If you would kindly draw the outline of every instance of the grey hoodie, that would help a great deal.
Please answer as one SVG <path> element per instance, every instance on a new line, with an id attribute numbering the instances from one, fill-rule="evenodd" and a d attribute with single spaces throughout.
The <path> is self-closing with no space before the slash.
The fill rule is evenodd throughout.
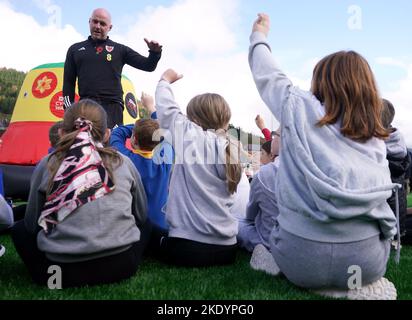
<path id="1" fill-rule="evenodd" d="M 7 229 L 13 225 L 14 221 L 12 208 L 8 205 L 6 201 L 2 195 L 0 195 L 0 231 L 6 230 Z"/>
<path id="2" fill-rule="evenodd" d="M 234 197 L 228 191 L 225 168 L 225 152 L 227 144 L 226 138 L 209 131 L 205 131 L 199 126 L 189 120 L 182 113 L 175 101 L 171 87 L 166 81 L 159 81 L 156 92 L 157 113 L 161 128 L 168 130 L 172 139 L 176 157 L 170 185 L 168 201 L 166 208 L 166 218 L 170 227 L 169 232 L 170 237 L 182 238 L 207 244 L 224 245 L 235 245 L 238 228 L 237 219 L 231 214 L 230 209 L 233 205 Z"/>
<path id="3" fill-rule="evenodd" d="M 33 173 L 28 203 L 24 222 L 27 230 L 33 234 L 37 233 L 37 241 L 39 250 L 45 252 L 47 257 L 54 261 L 64 263 L 86 261 L 112 255 L 125 251 L 134 243 L 140 240 L 140 231 L 138 226 L 143 224 L 146 219 L 147 211 L 146 195 L 138 171 L 129 158 L 121 155 L 124 163 L 114 170 L 115 190 L 111 193 L 94 201 L 85 204 L 77 209 L 64 220 L 56 226 L 52 233 L 48 235 L 39 227 L 38 222 L 45 200 L 49 173 L 47 168 L 48 156 L 42 159 Z"/>
<path id="4" fill-rule="evenodd" d="M 388 156 L 399 159 L 404 159 L 407 155 L 407 147 L 406 143 L 402 134 L 397 128 L 394 132 L 392 132 L 388 140 L 385 141 L 386 145 L 387 151 Z"/>
<path id="5" fill-rule="evenodd" d="M 278 168 L 278 164 L 273 162 L 261 167 L 260 171 L 256 174 L 252 181 L 249 202 L 247 207 L 246 220 L 255 222 L 254 223 L 258 234 L 263 244 L 266 248 L 270 248 L 269 239 L 272 229 L 275 224 L 279 212 L 278 211 L 276 195 L 276 184 Z"/>
<path id="6" fill-rule="evenodd" d="M 396 219 L 386 201 L 390 197 L 395 186 L 391 181 L 386 154 L 386 149 L 384 141 L 374 138 L 365 143 L 359 143 L 344 137 L 340 132 L 340 125 L 317 127 L 316 123 L 326 114 L 324 108 L 314 95 L 293 86 L 291 82 L 279 69 L 272 56 L 269 45 L 264 34 L 255 31 L 251 37 L 249 63 L 260 95 L 282 126 L 282 149 L 276 190 L 280 215 L 278 221 L 281 227 L 292 234 L 314 241 L 333 243 L 344 243 L 364 240 L 380 234 L 386 239 L 392 238 L 396 233 Z"/>

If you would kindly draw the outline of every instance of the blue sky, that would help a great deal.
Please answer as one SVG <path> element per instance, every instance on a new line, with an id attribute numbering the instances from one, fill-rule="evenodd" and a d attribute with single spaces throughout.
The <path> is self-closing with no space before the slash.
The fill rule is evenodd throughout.
<path id="1" fill-rule="evenodd" d="M 298 64 L 297 57 L 321 57 L 331 52 L 343 49 L 355 49 L 370 59 L 378 57 L 390 57 L 407 61 L 412 61 L 412 41 L 406 36 L 412 34 L 412 25 L 410 15 L 412 11 L 412 1 L 406 0 L 391 1 L 383 0 L 348 0 L 314 0 L 310 1 L 300 0 L 253 0 L 240 0 L 239 9 L 236 13 L 238 20 L 234 26 L 237 30 L 236 34 L 238 43 L 237 49 L 247 46 L 247 42 L 251 24 L 257 13 L 261 11 L 269 13 L 272 19 L 272 32 L 270 36 L 271 43 L 284 59 L 287 65 Z M 10 2 L 16 10 L 31 15 L 41 24 L 48 24 L 49 14 L 41 7 L 50 4 L 59 6 L 62 10 L 62 25 L 71 24 L 84 36 L 88 36 L 88 26 L 87 21 L 92 10 L 97 7 L 106 7 L 112 14 L 116 33 L 126 32 L 136 15 L 142 12 L 146 7 L 169 6 L 176 2 L 172 0 L 123 0 L 119 1 L 107 0 L 90 0 L 86 1 L 78 0 L 65 1 L 61 0 L 31 0 L 27 1 L 17 0 L 11 0 Z M 390 68 L 378 66 L 377 75 L 383 82 L 390 82 L 404 75 L 406 71 L 399 68 Z M 347 9 L 352 5 L 357 5 L 362 11 L 362 30 L 352 30 L 348 27 L 347 23 L 351 16 Z"/>
<path id="2" fill-rule="evenodd" d="M 136 70 L 124 69 L 138 87 L 150 93 L 160 72 L 167 67 L 179 68 L 195 81 L 179 85 L 176 89 L 183 106 L 193 94 L 202 91 L 201 85 L 207 90 L 221 89 L 228 102 L 237 106 L 245 102 L 234 119 L 246 129 L 255 131 L 253 119 L 256 113 L 261 113 L 270 125 L 275 125 L 267 110 L 257 98 L 247 66 L 247 46 L 252 23 L 257 13 L 263 11 L 271 16 L 272 26 L 269 39 L 274 54 L 281 66 L 297 85 L 307 88 L 315 62 L 329 53 L 344 49 L 353 49 L 364 55 L 371 64 L 383 95 L 393 100 L 398 108 L 397 122 L 401 128 L 412 127 L 409 120 L 412 101 L 407 88 L 412 84 L 412 24 L 410 16 L 412 9 L 412 1 L 406 0 L 385 1 L 381 0 L 315 0 L 311 1 L 297 0 L 282 1 L 278 0 L 142 0 L 136 1 L 90 0 L 86 1 L 76 0 L 0 0 L 0 5 L 7 3 L 9 22 L 0 22 L 0 27 L 15 35 L 8 40 L 13 48 L 18 48 L 23 39 L 28 36 L 17 22 L 21 20 L 30 29 L 38 30 L 29 42 L 29 46 L 35 48 L 29 59 L 2 55 L 11 53 L 0 53 L 0 62 L 25 71 L 42 62 L 41 58 L 63 61 L 68 46 L 74 41 L 80 41 L 88 35 L 88 19 L 92 10 L 97 7 L 106 7 L 112 14 L 114 28 L 111 34 L 113 40 L 125 43 L 140 52 L 146 50 L 142 39 L 147 36 L 165 44 L 164 56 L 155 75 L 143 75 Z M 48 9 L 59 8 L 62 18 L 54 30 L 47 29 L 52 15 Z M 408 133 L 407 141 L 412 146 L 412 130 L 405 129 Z M 38 47 L 37 42 L 48 42 L 43 38 L 49 39 L 49 43 Z M 246 114 L 251 118 L 248 124 L 244 119 Z M 356 11 L 348 11 L 353 5 Z M 223 74 L 232 74 L 232 79 Z"/>

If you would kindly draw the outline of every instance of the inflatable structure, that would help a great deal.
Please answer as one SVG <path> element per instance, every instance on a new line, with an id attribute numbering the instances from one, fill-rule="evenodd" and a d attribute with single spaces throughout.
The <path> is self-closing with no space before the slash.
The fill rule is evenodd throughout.
<path id="1" fill-rule="evenodd" d="M 19 94 L 9 126 L 2 138 L 3 142 L 0 148 L 0 167 L 3 173 L 4 194 L 8 197 L 26 200 L 28 196 L 30 178 L 36 164 L 47 154 L 50 147 L 48 135 L 50 127 L 56 122 L 62 120 L 64 114 L 62 90 L 64 63 L 42 65 L 35 68 L 27 74 Z M 139 102 L 136 98 L 133 84 L 127 77 L 123 76 L 122 81 L 125 105 L 124 112 L 124 123 L 134 123 L 139 117 Z M 76 93 L 76 100 L 80 99 Z"/>

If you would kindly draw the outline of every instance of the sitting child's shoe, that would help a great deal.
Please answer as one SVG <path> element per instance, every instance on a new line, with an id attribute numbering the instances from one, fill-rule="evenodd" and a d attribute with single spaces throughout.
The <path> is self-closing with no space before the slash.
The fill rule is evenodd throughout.
<path id="1" fill-rule="evenodd" d="M 386 278 L 382 278 L 377 281 L 369 285 L 363 287 L 360 289 L 349 290 L 348 299 L 353 300 L 397 300 L 397 291 L 393 283 Z"/>
<path id="2" fill-rule="evenodd" d="M 314 292 L 325 297 L 334 298 L 346 298 L 349 300 L 397 300 L 397 291 L 393 283 L 385 278 L 382 278 L 377 281 L 371 284 L 364 286 L 360 289 L 342 290 L 317 290 Z"/>
<path id="3" fill-rule="evenodd" d="M 2 245 L 0 245 L 0 257 L 4 255 L 6 250 L 4 246 Z"/>
<path id="4" fill-rule="evenodd" d="M 255 270 L 259 271 L 263 271 L 271 275 L 276 276 L 280 274 L 280 270 L 275 261 L 271 253 L 266 248 L 266 247 L 261 244 L 258 244 L 254 249 L 250 262 L 251 267 Z"/>
<path id="5" fill-rule="evenodd" d="M 391 246 L 392 250 L 396 251 L 396 249 L 397 251 L 399 246 L 400 248 L 398 249 L 402 249 L 402 246 L 398 240 L 394 240 L 391 242 Z"/>

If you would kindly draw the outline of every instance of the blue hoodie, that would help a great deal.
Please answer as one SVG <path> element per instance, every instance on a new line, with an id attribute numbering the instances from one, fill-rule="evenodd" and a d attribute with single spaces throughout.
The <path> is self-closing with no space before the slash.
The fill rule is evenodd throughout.
<path id="1" fill-rule="evenodd" d="M 332 243 L 343 243 L 361 241 L 380 234 L 385 239 L 391 239 L 396 233 L 396 219 L 386 201 L 390 197 L 395 186 L 391 181 L 384 141 L 374 138 L 365 143 L 359 143 L 345 137 L 340 133 L 340 123 L 321 127 L 316 125 L 325 114 L 325 108 L 311 92 L 303 91 L 293 86 L 290 80 L 279 69 L 272 56 L 269 45 L 264 34 L 259 32 L 254 32 L 251 37 L 249 62 L 259 93 L 266 104 L 281 124 L 282 140 L 282 149 L 276 189 L 279 209 L 279 225 L 285 230 L 295 235 L 314 241 Z"/>
<path id="2" fill-rule="evenodd" d="M 168 230 L 168 226 L 163 208 L 166 204 L 168 196 L 168 190 L 172 167 L 174 154 L 172 146 L 165 141 L 161 142 L 151 153 L 145 153 L 137 151 L 133 152 L 126 147 L 126 140 L 132 136 L 134 125 L 121 126 L 113 130 L 110 141 L 110 144 L 120 152 L 131 159 L 139 172 L 146 192 L 148 204 L 148 218 L 153 223 L 164 230 Z"/>

